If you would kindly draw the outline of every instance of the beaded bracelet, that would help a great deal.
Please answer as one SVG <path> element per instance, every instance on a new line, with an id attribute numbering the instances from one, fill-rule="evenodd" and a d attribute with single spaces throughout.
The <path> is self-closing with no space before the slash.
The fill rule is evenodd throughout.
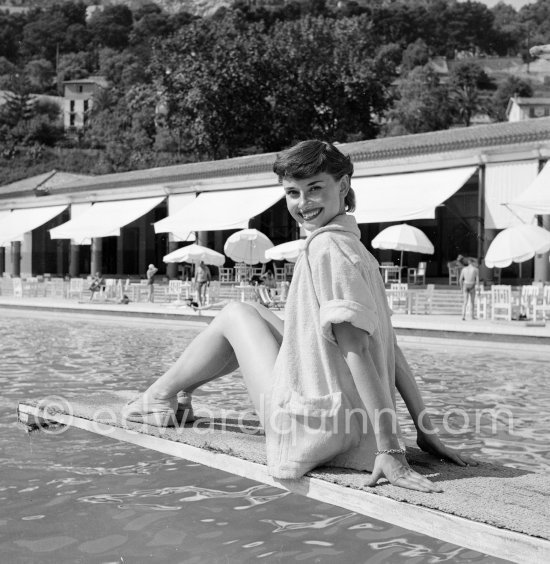
<path id="1" fill-rule="evenodd" d="M 377 456 L 381 454 L 400 454 L 405 455 L 407 451 L 403 448 L 400 449 L 391 449 L 377 450 L 375 453 L 376 457 Z"/>

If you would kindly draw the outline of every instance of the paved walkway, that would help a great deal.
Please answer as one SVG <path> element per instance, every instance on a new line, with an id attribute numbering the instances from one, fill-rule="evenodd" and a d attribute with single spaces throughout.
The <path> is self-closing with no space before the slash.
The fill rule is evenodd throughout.
<path id="1" fill-rule="evenodd" d="M 432 337 L 440 339 L 452 339 L 469 340 L 473 344 L 479 341 L 484 342 L 521 343 L 550 346 L 550 322 L 543 326 L 528 326 L 528 322 L 518 321 L 461 320 L 460 316 L 446 315 L 417 315 L 395 314 L 393 318 L 393 324 L 399 337 L 410 339 L 421 337 Z M 208 309 L 197 312 L 187 306 L 173 303 L 138 303 L 122 304 L 99 302 L 79 302 L 75 300 L 47 298 L 19 298 L 0 296 L 0 313 L 3 308 L 22 310 L 37 310 L 61 313 L 72 313 L 104 315 L 122 317 L 133 317 L 178 320 L 200 324 L 208 324 L 220 309 Z M 284 317 L 283 311 L 274 311 L 278 315 Z"/>

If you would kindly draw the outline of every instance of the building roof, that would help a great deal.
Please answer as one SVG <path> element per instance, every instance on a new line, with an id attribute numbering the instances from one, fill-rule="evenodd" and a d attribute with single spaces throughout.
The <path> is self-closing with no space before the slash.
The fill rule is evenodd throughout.
<path id="1" fill-rule="evenodd" d="M 368 162 L 388 160 L 400 160 L 405 158 L 457 151 L 472 150 L 546 141 L 550 141 L 550 117 L 544 117 L 515 122 L 507 122 L 402 136 L 390 137 L 342 144 L 338 147 L 345 153 L 349 154 L 355 162 Z M 216 161 L 207 161 L 81 178 L 62 185 L 56 192 L 58 194 L 92 190 L 144 187 L 153 184 L 163 184 L 210 179 L 232 176 L 258 174 L 271 172 L 276 153 L 265 153 Z M 0 187 L 0 197 L 4 193 Z"/>
<path id="2" fill-rule="evenodd" d="M 97 85 L 103 88 L 108 88 L 109 84 L 106 78 L 102 76 L 90 76 L 83 79 L 79 79 L 67 80 L 63 81 L 63 84 L 79 84 L 83 85 L 86 84 L 90 84 Z"/>
<path id="3" fill-rule="evenodd" d="M 20 196 L 32 193 L 37 194 L 47 194 L 54 191 L 59 187 L 65 184 L 92 178 L 89 176 L 71 173 L 59 172 L 55 170 L 51 171 L 17 181 L 0 187 L 0 197 L 9 196 Z"/>
<path id="4" fill-rule="evenodd" d="M 514 101 L 519 105 L 550 105 L 550 97 L 516 97 L 510 99 L 513 103 Z"/>

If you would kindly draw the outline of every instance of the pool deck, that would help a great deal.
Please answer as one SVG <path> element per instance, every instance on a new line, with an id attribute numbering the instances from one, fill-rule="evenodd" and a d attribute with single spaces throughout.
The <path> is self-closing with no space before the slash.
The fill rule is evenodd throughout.
<path id="1" fill-rule="evenodd" d="M 461 320 L 460 316 L 431 314 L 425 315 L 411 314 L 395 314 L 392 319 L 397 335 L 404 340 L 414 340 L 428 337 L 438 339 L 468 341 L 474 346 L 489 341 L 493 343 L 512 343 L 539 347 L 550 346 L 550 321 L 544 326 L 529 326 L 529 322 L 521 321 Z M 19 298 L 0 296 L 0 309 L 50 312 L 58 314 L 70 314 L 146 318 L 181 321 L 194 325 L 207 325 L 220 310 L 216 309 L 208 309 L 198 312 L 184 305 L 172 303 L 140 303 L 120 304 L 108 302 L 87 302 L 56 298 Z M 275 314 L 284 319 L 284 311 L 274 310 Z"/>

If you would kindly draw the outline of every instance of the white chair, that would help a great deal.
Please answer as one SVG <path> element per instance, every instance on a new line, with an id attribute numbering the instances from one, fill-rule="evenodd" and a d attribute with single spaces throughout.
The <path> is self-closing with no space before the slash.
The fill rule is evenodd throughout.
<path id="1" fill-rule="evenodd" d="M 175 297 L 175 301 L 179 301 L 182 291 L 183 282 L 180 280 L 170 280 L 167 287 L 166 294 L 168 301 L 173 297 Z"/>
<path id="2" fill-rule="evenodd" d="M 533 320 L 537 320 L 539 313 L 542 314 L 542 317 L 545 321 L 547 317 L 547 313 L 550 314 L 550 285 L 546 285 L 548 286 L 544 286 L 542 294 L 542 303 L 535 302 L 533 312 Z"/>
<path id="3" fill-rule="evenodd" d="M 495 285 L 491 287 L 491 320 L 503 319 L 509 321 L 512 319 L 512 297 L 511 286 L 507 285 Z"/>
<path id="4" fill-rule="evenodd" d="M 488 314 L 491 294 L 491 290 L 485 290 L 483 285 L 485 284 L 481 283 L 476 286 L 476 315 L 478 319 L 488 319 Z"/>
<path id="5" fill-rule="evenodd" d="M 460 273 L 462 269 L 461 267 L 453 266 L 449 266 L 449 285 L 459 285 L 459 281 Z"/>
<path id="6" fill-rule="evenodd" d="M 233 281 L 234 279 L 233 274 L 234 276 L 234 272 L 233 268 L 224 267 L 220 267 L 219 270 L 219 282 L 222 283 L 229 283 Z"/>
<path id="7" fill-rule="evenodd" d="M 104 288 L 103 297 L 105 300 L 109 298 L 115 299 L 117 296 L 117 279 L 105 279 L 105 284 Z M 100 295 L 101 298 L 101 292 Z"/>
<path id="8" fill-rule="evenodd" d="M 407 311 L 408 299 L 408 283 L 391 283 L 389 291 L 387 291 L 388 302 L 390 309 L 395 310 L 399 307 L 403 307 L 404 310 Z"/>
<path id="9" fill-rule="evenodd" d="M 535 308 L 539 293 L 539 287 L 536 285 L 525 285 L 521 287 L 520 300 L 520 314 L 525 316 L 526 318 L 530 318 Z"/>
<path id="10" fill-rule="evenodd" d="M 67 293 L 67 297 L 70 298 L 75 294 L 77 295 L 79 300 L 82 299 L 82 295 L 84 290 L 84 279 L 80 278 L 72 278 L 70 281 L 69 288 Z"/>
<path id="11" fill-rule="evenodd" d="M 260 302 L 266 307 L 278 309 L 284 307 L 285 301 L 278 297 L 272 297 L 269 292 L 267 287 L 261 284 L 257 288 L 258 295 Z"/>
<path id="12" fill-rule="evenodd" d="M 428 284 L 426 288 L 424 308 L 424 314 L 432 314 L 433 308 L 433 301 L 435 288 L 435 284 Z"/>
<path id="13" fill-rule="evenodd" d="M 23 286 L 22 279 L 20 278 L 14 278 L 12 279 L 13 289 L 13 296 L 22 298 L 23 296 Z"/>
<path id="14" fill-rule="evenodd" d="M 66 294 L 66 281 L 62 278 L 52 278 L 46 282 L 47 288 L 47 296 L 54 297 L 65 298 Z"/>
<path id="15" fill-rule="evenodd" d="M 284 282 L 285 280 L 285 271 L 284 267 L 274 267 L 274 277 L 276 282 Z"/>
<path id="16" fill-rule="evenodd" d="M 285 280 L 289 280 L 292 278 L 294 271 L 295 264 L 293 263 L 286 262 L 284 265 L 284 270 Z"/>
<path id="17" fill-rule="evenodd" d="M 417 267 L 415 268 L 412 267 L 407 269 L 407 282 L 417 284 L 417 283 L 426 284 L 426 274 L 427 262 L 419 262 Z"/>
<path id="18" fill-rule="evenodd" d="M 234 270 L 235 274 L 235 282 L 248 281 L 250 278 L 250 269 L 245 263 L 235 264 Z"/>

